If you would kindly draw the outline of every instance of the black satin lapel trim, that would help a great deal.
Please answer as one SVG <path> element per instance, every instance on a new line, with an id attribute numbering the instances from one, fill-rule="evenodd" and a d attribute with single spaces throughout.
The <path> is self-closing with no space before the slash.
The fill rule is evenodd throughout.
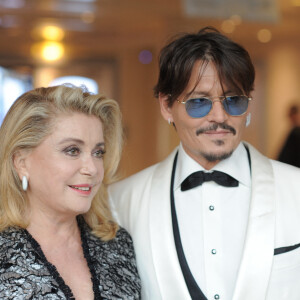
<path id="1" fill-rule="evenodd" d="M 176 212 L 175 206 L 174 195 L 174 184 L 175 172 L 177 163 L 178 151 L 175 156 L 173 166 L 171 180 L 170 189 L 171 207 L 171 211 L 173 231 L 175 243 L 177 254 L 182 272 L 188 289 L 192 300 L 207 300 L 207 299 L 197 284 L 190 270 L 184 254 L 180 236 L 179 229 Z"/>
<path id="2" fill-rule="evenodd" d="M 248 146 L 244 144 L 244 146 L 247 152 L 248 159 L 250 170 L 250 175 L 251 173 L 251 159 L 250 152 Z"/>
<path id="3" fill-rule="evenodd" d="M 274 255 L 277 255 L 292 251 L 293 250 L 294 250 L 300 247 L 300 243 L 292 246 L 282 247 L 274 249 Z"/>

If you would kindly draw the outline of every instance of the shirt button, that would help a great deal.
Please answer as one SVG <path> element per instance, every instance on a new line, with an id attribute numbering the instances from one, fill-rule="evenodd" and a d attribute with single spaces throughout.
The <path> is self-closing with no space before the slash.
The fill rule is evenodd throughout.
<path id="1" fill-rule="evenodd" d="M 214 210 L 214 206 L 212 205 L 210 205 L 209 208 L 210 211 L 213 211 Z"/>
<path id="2" fill-rule="evenodd" d="M 212 254 L 216 254 L 217 253 L 216 249 L 212 249 L 211 252 Z M 218 297 L 217 299 L 219 299 Z"/>
<path id="3" fill-rule="evenodd" d="M 214 299 L 220 299 L 220 296 L 217 294 L 215 294 L 214 297 Z"/>

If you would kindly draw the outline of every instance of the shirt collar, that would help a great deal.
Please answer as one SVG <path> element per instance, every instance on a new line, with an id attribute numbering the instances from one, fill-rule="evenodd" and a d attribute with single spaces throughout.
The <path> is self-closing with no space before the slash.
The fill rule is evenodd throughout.
<path id="1" fill-rule="evenodd" d="M 229 158 L 225 159 L 221 161 L 208 172 L 215 170 L 221 171 L 235 178 L 242 184 L 248 187 L 252 186 L 251 185 L 251 178 L 249 162 L 247 152 L 243 143 L 240 143 Z M 180 142 L 178 153 L 177 168 L 175 175 L 174 187 L 175 189 L 179 188 L 182 182 L 186 177 L 195 172 L 200 171 L 206 171 L 203 167 L 188 155 L 183 148 L 182 144 Z"/>

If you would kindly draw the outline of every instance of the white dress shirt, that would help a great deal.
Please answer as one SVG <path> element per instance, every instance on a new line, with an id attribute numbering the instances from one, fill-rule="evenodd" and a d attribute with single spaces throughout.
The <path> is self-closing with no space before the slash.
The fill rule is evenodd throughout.
<path id="1" fill-rule="evenodd" d="M 204 170 L 204 168 L 186 154 L 182 146 L 180 144 L 174 184 L 174 192 L 176 212 L 178 220 L 180 236 L 184 252 L 190 269 L 198 285 L 209 300 L 231 300 L 233 295 L 243 250 L 247 226 L 251 192 L 251 181 L 250 168 L 246 149 L 242 143 L 240 144 L 230 157 L 220 162 L 212 169 L 206 172 L 216 170 L 225 172 L 239 181 L 239 187 L 223 187 L 214 182 L 204 182 L 201 186 L 182 192 L 180 186 L 183 180 L 194 172 Z"/>

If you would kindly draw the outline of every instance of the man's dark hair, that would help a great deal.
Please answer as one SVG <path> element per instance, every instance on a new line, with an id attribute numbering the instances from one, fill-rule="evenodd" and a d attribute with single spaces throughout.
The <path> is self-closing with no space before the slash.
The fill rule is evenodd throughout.
<path id="1" fill-rule="evenodd" d="M 169 106 L 172 106 L 173 102 L 181 95 L 187 86 L 191 75 L 194 64 L 199 60 L 203 62 L 204 69 L 209 62 L 213 63 L 217 71 L 221 83 L 239 94 L 245 94 L 249 96 L 254 87 L 255 72 L 253 64 L 247 51 L 241 46 L 220 33 L 219 31 L 212 27 L 205 27 L 195 34 L 185 34 L 180 36 L 164 47 L 160 53 L 159 68 L 160 66 L 158 83 L 154 88 L 154 94 L 156 98 L 161 93 L 169 96 Z"/>
<path id="2" fill-rule="evenodd" d="M 299 109 L 299 105 L 295 104 L 291 106 L 289 110 L 288 115 L 291 117 L 296 115 L 300 112 Z"/>

